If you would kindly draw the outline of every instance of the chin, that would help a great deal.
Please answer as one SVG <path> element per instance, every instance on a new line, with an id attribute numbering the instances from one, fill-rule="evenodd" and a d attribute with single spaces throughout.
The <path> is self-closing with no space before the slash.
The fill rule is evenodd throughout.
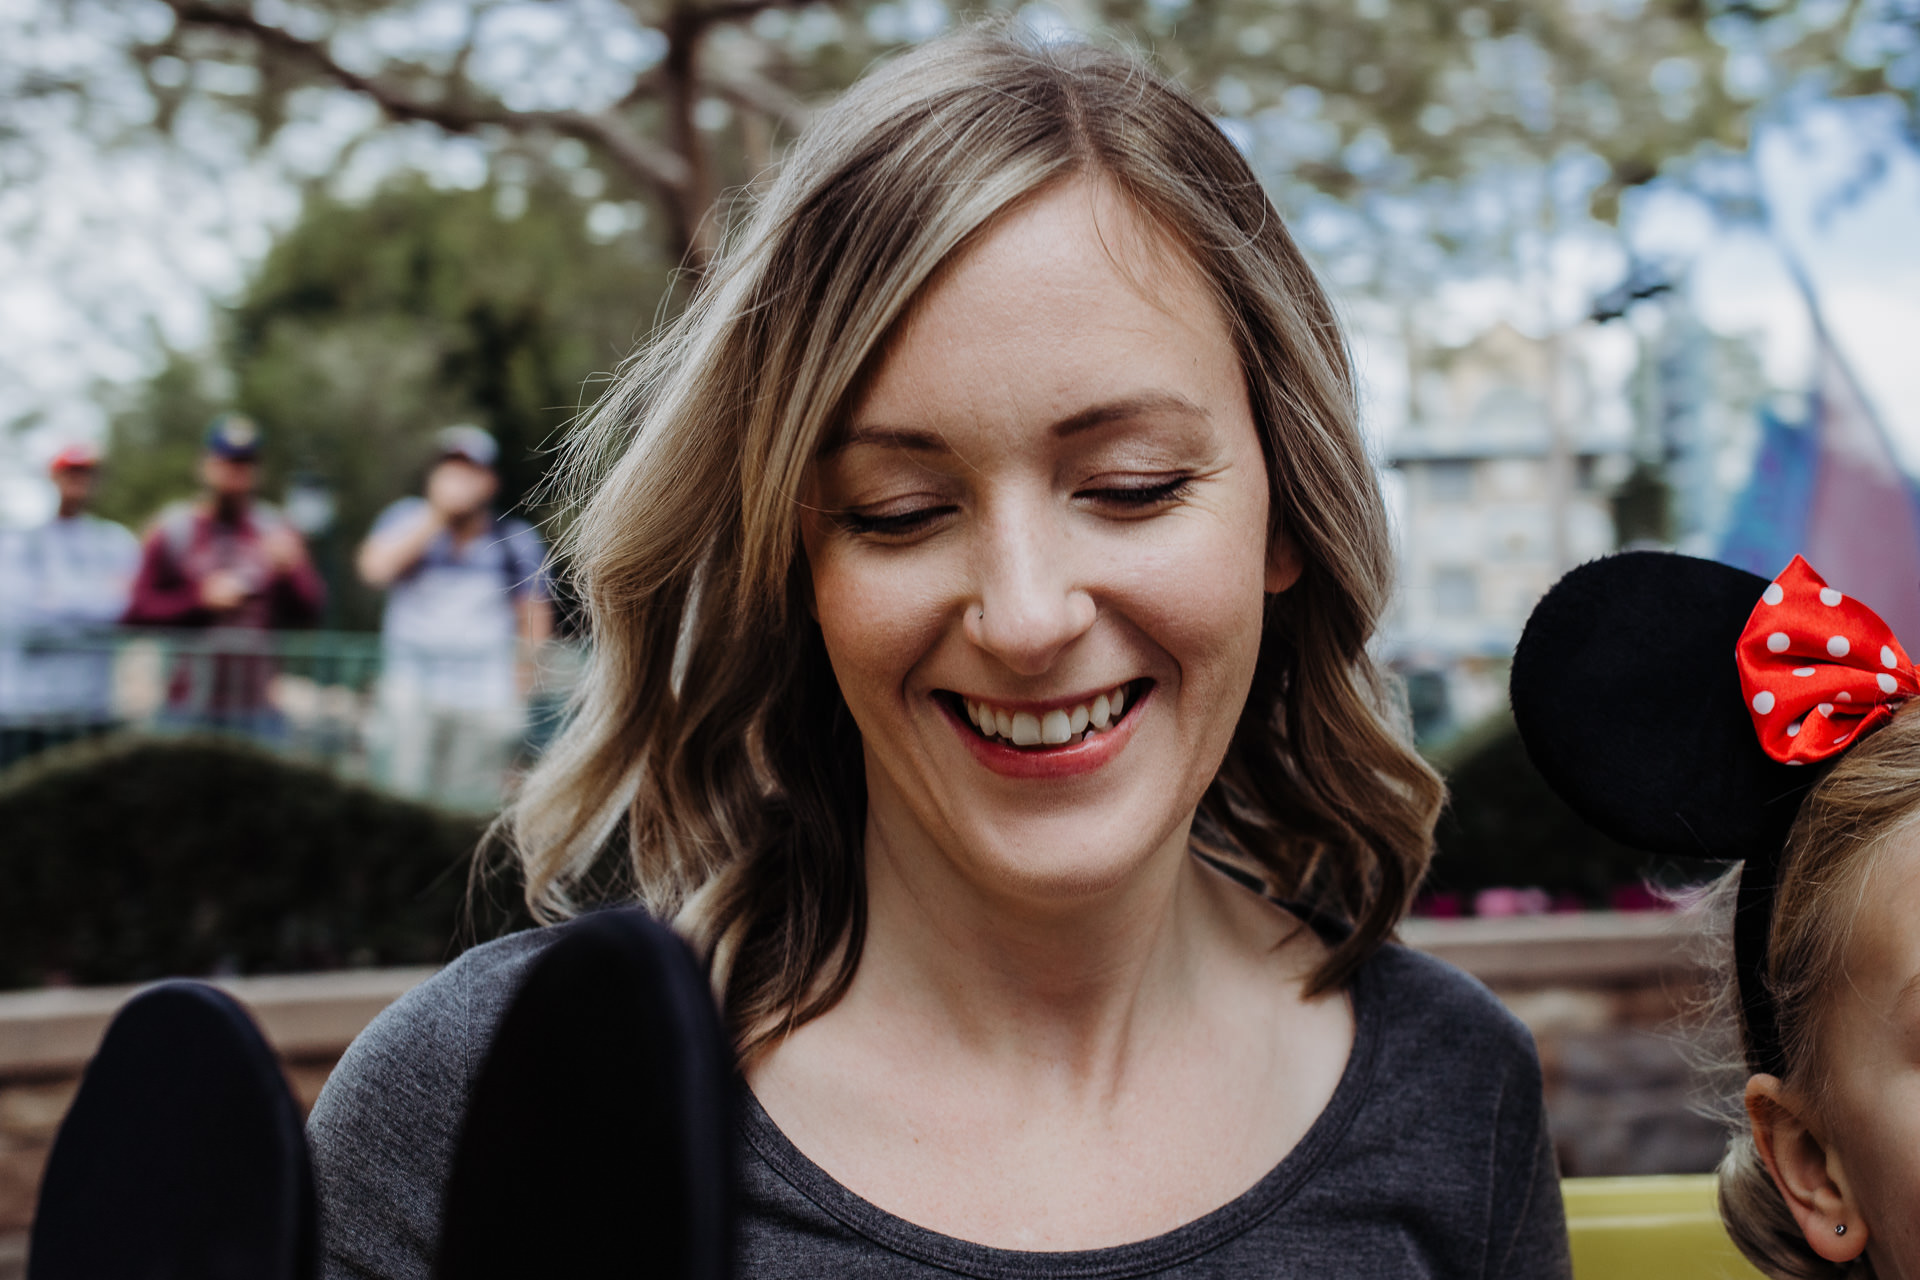
<path id="1" fill-rule="evenodd" d="M 1165 840 L 1144 848 L 1139 841 L 1140 826 L 1114 824 L 1103 831 L 1087 832 L 1085 821 L 1075 821 L 1067 831 L 1055 831 L 1061 824 L 1049 821 L 1015 834 L 1000 830 L 969 842 L 979 854 L 974 863 L 977 873 L 990 880 L 990 887 L 1017 899 L 1065 907 L 1100 897 L 1123 887 L 1151 864 L 1166 846 Z"/>

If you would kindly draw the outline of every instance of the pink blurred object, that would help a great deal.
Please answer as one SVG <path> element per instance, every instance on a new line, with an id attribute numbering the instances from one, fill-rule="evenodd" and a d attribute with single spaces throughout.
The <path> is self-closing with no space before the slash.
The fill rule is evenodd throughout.
<path id="1" fill-rule="evenodd" d="M 1543 889 L 1535 887 L 1494 887 L 1480 890 L 1473 899 L 1474 915 L 1495 918 L 1545 914 L 1553 907 L 1552 897 Z"/>
<path id="2" fill-rule="evenodd" d="M 1614 911 L 1627 912 L 1672 911 L 1677 905 L 1652 889 L 1643 882 L 1615 887 L 1610 896 L 1609 905 Z"/>
<path id="3" fill-rule="evenodd" d="M 1456 891 L 1436 891 L 1423 894 L 1416 900 L 1412 909 L 1412 915 L 1429 918 L 1458 918 L 1466 915 L 1466 905 L 1462 895 Z"/>

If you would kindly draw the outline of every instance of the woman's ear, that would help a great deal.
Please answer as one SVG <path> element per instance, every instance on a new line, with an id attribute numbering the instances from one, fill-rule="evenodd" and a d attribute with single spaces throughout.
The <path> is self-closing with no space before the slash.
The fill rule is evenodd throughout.
<path id="1" fill-rule="evenodd" d="M 1773 1075 L 1755 1074 L 1747 1083 L 1744 1100 L 1756 1146 L 1781 1196 L 1813 1251 L 1830 1262 L 1847 1263 L 1857 1258 L 1866 1248 L 1869 1233 L 1853 1199 L 1839 1153 L 1816 1133 L 1810 1107 Z"/>
<path id="2" fill-rule="evenodd" d="M 1276 530 L 1270 538 L 1267 560 L 1264 589 L 1269 595 L 1284 592 L 1295 584 L 1303 572 L 1304 562 L 1296 544 L 1286 533 Z"/>

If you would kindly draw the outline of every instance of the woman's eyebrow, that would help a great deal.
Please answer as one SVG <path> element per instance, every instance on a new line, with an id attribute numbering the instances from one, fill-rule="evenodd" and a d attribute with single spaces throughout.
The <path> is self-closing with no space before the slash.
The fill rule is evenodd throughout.
<path id="1" fill-rule="evenodd" d="M 826 443 L 816 455 L 821 459 L 829 458 L 854 446 L 876 446 L 920 453 L 951 453 L 951 447 L 943 435 L 931 430 L 875 424 L 851 426 Z"/>
<path id="2" fill-rule="evenodd" d="M 1131 394 L 1085 408 L 1055 422 L 1049 432 L 1059 440 L 1104 425 L 1152 415 L 1171 416 L 1203 420 L 1211 417 L 1207 410 L 1178 392 L 1156 389 Z M 951 446 L 941 433 L 925 429 L 879 424 L 858 424 L 848 427 L 820 449 L 818 457 L 825 460 L 855 445 L 883 447 L 918 453 L 952 453 Z"/>
<path id="3" fill-rule="evenodd" d="M 1206 419 L 1210 417 L 1208 411 L 1185 396 L 1170 390 L 1155 389 L 1139 392 L 1083 409 L 1055 423 L 1051 430 L 1056 438 L 1064 438 L 1106 424 L 1153 415 Z"/>

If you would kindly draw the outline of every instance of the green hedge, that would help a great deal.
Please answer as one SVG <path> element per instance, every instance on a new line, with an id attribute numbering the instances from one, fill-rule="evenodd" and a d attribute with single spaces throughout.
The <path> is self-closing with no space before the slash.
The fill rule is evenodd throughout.
<path id="1" fill-rule="evenodd" d="M 79 743 L 49 751 L 0 774 L 0 987 L 17 988 L 64 981 L 91 984 L 141 981 L 172 975 L 279 972 L 357 966 L 443 962 L 470 943 L 526 922 L 517 907 L 480 899 L 468 910 L 467 867 L 482 830 L 479 823 L 385 795 L 227 739 L 121 739 Z M 517 891 L 504 885 L 494 897 L 517 900 Z"/>
<path id="2" fill-rule="evenodd" d="M 471 943 L 528 924 L 514 885 L 502 884 L 469 906 L 467 869 L 482 828 L 477 821 L 390 797 L 230 740 L 122 738 L 59 747 L 0 774 L 0 989 L 54 982 L 121 983 L 175 975 L 283 972 L 370 965 L 439 963 Z M 1455 740 L 1434 758 L 1452 790 L 1429 888 L 1468 896 L 1487 886 L 1536 886 L 1588 906 L 1606 906 L 1620 888 L 1649 877 L 1665 883 L 1706 879 L 1715 867 L 1653 860 L 1601 837 L 1557 799 L 1533 769 L 1508 717 L 1500 716 Z"/>
<path id="3" fill-rule="evenodd" d="M 1617 894 L 1649 880 L 1662 886 L 1702 882 L 1720 870 L 1715 864 L 1658 858 L 1621 846 L 1587 825 L 1552 791 L 1530 762 L 1510 715 L 1503 711 L 1448 743 L 1431 761 L 1447 778 L 1451 797 L 1436 834 L 1437 849 L 1429 884 L 1430 891 L 1469 894 L 1488 887 L 1540 887 L 1572 904 L 1602 908 L 1614 902 Z"/>

